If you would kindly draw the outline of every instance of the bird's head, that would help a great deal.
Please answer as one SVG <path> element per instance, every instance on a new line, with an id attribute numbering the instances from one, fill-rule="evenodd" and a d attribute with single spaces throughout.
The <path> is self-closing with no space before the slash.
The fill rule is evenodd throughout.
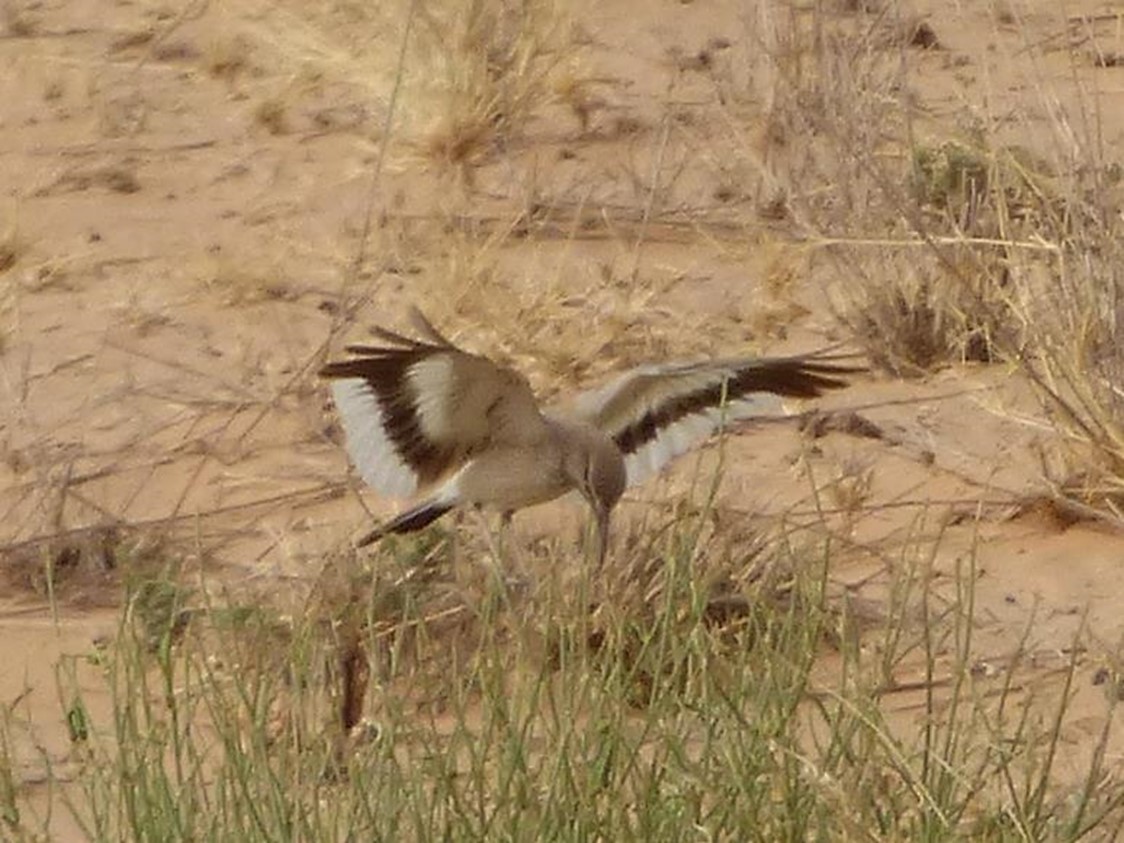
<path id="1" fill-rule="evenodd" d="M 569 479 L 592 507 L 597 522 L 598 564 L 603 562 L 608 543 L 609 522 L 611 513 L 623 493 L 626 483 L 626 472 L 623 457 L 614 443 L 601 434 L 580 436 L 580 446 L 571 450 L 565 462 L 565 469 Z"/>

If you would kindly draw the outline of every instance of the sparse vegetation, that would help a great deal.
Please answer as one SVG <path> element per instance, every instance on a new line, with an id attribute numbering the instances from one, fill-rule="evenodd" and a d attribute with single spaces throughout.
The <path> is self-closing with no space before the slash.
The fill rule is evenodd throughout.
<path id="1" fill-rule="evenodd" d="M 45 102 L 56 102 L 62 99 L 66 91 L 65 85 L 61 79 L 55 79 L 48 82 L 44 87 L 43 98 Z"/>
<path id="2" fill-rule="evenodd" d="M 3 19 L 5 27 L 5 34 L 10 37 L 17 38 L 31 38 L 38 32 L 38 22 L 32 10 L 35 4 L 27 4 L 10 0 L 3 6 Z"/>
<path id="3" fill-rule="evenodd" d="M 464 183 L 472 185 L 474 169 L 522 141 L 535 115 L 559 96 L 578 114 L 584 129 L 590 104 L 583 81 L 572 71 L 577 47 L 567 41 L 567 19 L 553 3 L 536 0 L 518 5 L 473 0 L 465 4 L 435 4 L 420 11 L 419 38 L 435 67 L 434 77 L 440 86 L 436 94 L 437 109 L 424 139 L 423 152 L 442 167 L 456 171 Z M 562 61 L 572 62 L 563 74 Z"/>
<path id="4" fill-rule="evenodd" d="M 286 105 L 283 99 L 278 97 L 272 97 L 263 100 L 255 107 L 254 114 L 255 121 L 266 128 L 272 135 L 283 135 L 289 131 Z"/>
<path id="5" fill-rule="evenodd" d="M 1110 157 L 1089 111 L 1096 108 L 1092 91 L 1078 85 L 1072 117 L 1055 110 L 1046 131 L 1032 121 L 1029 102 L 1008 115 L 976 110 L 960 129 L 961 140 L 922 140 L 938 130 L 910 100 L 910 48 L 930 48 L 938 41 L 936 21 L 928 21 L 926 43 L 881 40 L 878 31 L 811 13 L 757 32 L 764 91 L 730 88 L 729 79 L 714 75 L 730 102 L 771 102 L 764 139 L 772 162 L 761 184 L 782 183 L 818 250 L 830 258 L 827 286 L 837 316 L 877 365 L 897 375 L 920 375 L 951 363 L 1004 361 L 1018 366 L 1038 390 L 1044 411 L 1074 447 L 1053 490 L 1119 518 L 1124 439 L 1117 330 L 1120 288 L 1120 163 Z M 1028 64 L 1025 72 L 1039 103 L 1054 98 Z M 1018 126 L 1021 139 L 1039 137 L 1036 148 L 1009 143 L 1006 122 Z M 1006 5 L 996 11 L 1001 24 L 1017 25 L 1018 16 Z M 1011 60 L 1032 61 L 1023 53 Z"/>
<path id="6" fill-rule="evenodd" d="M 20 235 L 14 221 L 10 221 L 0 233 L 0 357 L 7 350 L 10 334 L 17 328 L 16 321 L 17 283 L 14 277 L 14 271 L 28 248 L 27 244 Z"/>
<path id="7" fill-rule="evenodd" d="M 27 244 L 20 235 L 14 219 L 11 219 L 5 226 L 0 235 L 0 274 L 6 273 L 16 264 L 27 249 Z"/>
<path id="8" fill-rule="evenodd" d="M 213 258 L 211 271 L 204 285 L 219 295 L 225 305 L 253 305 L 268 301 L 285 300 L 293 297 L 295 293 L 284 278 L 284 270 L 267 258 L 262 258 L 264 266 L 243 256 L 232 256 L 220 253 Z"/>
<path id="9" fill-rule="evenodd" d="M 249 68 L 251 46 L 245 38 L 238 37 L 227 38 L 211 42 L 206 52 L 206 68 L 211 75 L 230 82 L 234 81 Z"/>
<path id="10" fill-rule="evenodd" d="M 905 232 L 888 241 L 844 246 L 834 251 L 848 279 L 834 286 L 841 316 L 875 361 L 897 374 L 925 371 L 948 361 L 1007 361 L 1018 365 L 1036 387 L 1044 409 L 1058 429 L 1076 445 L 1068 464 L 1069 479 L 1057 481 L 1054 490 L 1102 508 L 1119 519 L 1124 431 L 1119 389 L 1122 367 L 1117 338 L 1120 251 L 1119 164 L 1107 158 L 1096 135 L 1060 120 L 1038 152 L 1001 143 L 999 119 L 983 114 L 973 130 L 973 142 L 913 143 L 910 159 L 891 163 L 872 146 L 860 146 L 862 170 L 870 177 L 864 189 L 880 192 L 883 210 L 873 217 L 888 231 Z M 895 189 L 905 179 L 912 185 L 909 194 Z"/>
<path id="11" fill-rule="evenodd" d="M 1124 518 L 1124 344 L 1119 336 L 1124 192 L 1105 73 L 1120 52 L 1113 14 L 1048 21 L 1032 2 L 914 12 L 885 2 L 761 3 L 736 20 L 714 4 L 666 4 L 643 27 L 607 7 L 578 9 L 546 0 L 382 3 L 257 1 L 174 9 L 126 3 L 106 37 L 71 38 L 53 6 L 7 3 L 0 19 L 32 105 L 0 124 L 35 147 L 9 172 L 25 229 L 0 232 L 0 584 L 0 633 L 37 610 L 52 662 L 0 674 L 0 839 L 112 839 L 1113 840 L 1124 826 L 1115 603 L 1097 603 L 1116 583 L 1100 553 Z M 518 367 L 547 398 L 641 361 L 743 353 L 759 344 L 858 346 L 881 374 L 872 391 L 803 418 L 804 437 L 775 425 L 721 440 L 671 477 L 627 497 L 609 565 L 590 571 L 576 528 L 522 524 L 496 559 L 475 525 L 441 526 L 362 555 L 338 548 L 367 510 L 344 477 L 344 456 L 314 373 L 326 354 L 374 324 L 393 325 L 401 303 L 417 303 L 458 342 Z M 1070 553 L 1079 590 L 1024 563 L 1054 568 L 1090 519 L 1104 531 Z M 977 26 L 995 26 L 988 44 L 961 41 Z M 88 615 L 112 619 L 112 632 L 80 625 Z"/>
<path id="12" fill-rule="evenodd" d="M 919 838 L 1017 834 L 1031 838 L 1076 839 L 1093 827 L 1120 822 L 1124 796 L 1102 789 L 1104 733 L 1086 777 L 1059 786 L 1057 727 L 1069 703 L 1076 662 L 1063 663 L 1052 679 L 1030 680 L 1024 651 L 996 672 L 981 672 L 971 633 L 973 570 L 964 567 L 938 604 L 918 547 L 905 548 L 881 623 L 862 622 L 828 588 L 832 554 L 823 543 L 727 542 L 708 528 L 705 506 L 697 517 L 678 514 L 663 528 L 633 535 L 618 581 L 544 579 L 531 593 L 463 589 L 448 575 L 459 567 L 449 541 L 400 547 L 379 557 L 373 578 L 345 587 L 357 604 L 329 591 L 330 601 L 284 616 L 261 605 L 199 607 L 185 626 L 169 580 L 146 581 L 135 590 L 112 646 L 61 672 L 63 714 L 83 760 L 69 807 L 90 841 L 294 833 L 316 840 L 340 837 L 562 837 L 593 832 L 620 839 L 676 838 L 703 830 L 710 836 L 761 839 L 818 836 Z M 360 641 L 370 665 L 371 720 L 357 726 L 341 755 L 339 712 L 347 675 L 339 658 L 349 614 L 363 620 Z M 5 819 L 13 833 L 32 833 L 34 824 L 8 793 Z M 106 687 L 112 709 L 99 718 L 85 698 L 97 684 Z M 919 720 L 889 716 L 884 703 L 898 697 L 918 707 Z M 539 576 L 564 567 L 556 546 L 536 560 Z M 1050 700 L 1044 721 L 1027 715 L 1028 695 Z M 8 730 L 21 719 L 19 706 L 7 713 Z"/>

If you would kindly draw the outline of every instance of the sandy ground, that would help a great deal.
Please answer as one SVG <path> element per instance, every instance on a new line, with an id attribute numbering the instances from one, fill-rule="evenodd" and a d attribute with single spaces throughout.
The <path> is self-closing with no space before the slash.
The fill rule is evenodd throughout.
<path id="1" fill-rule="evenodd" d="M 349 4 L 300 18 L 298 4 L 193 5 L 59 1 L 10 4 L 0 45 L 0 223 L 14 232 L 0 282 L 0 704 L 27 714 L 25 772 L 30 787 L 42 776 L 41 751 L 65 764 L 68 749 L 55 694 L 55 666 L 114 630 L 117 592 L 90 526 L 121 524 L 159 532 L 206 558 L 209 573 L 233 584 L 312 579 L 325 552 L 396 504 L 362 492 L 350 477 L 316 367 L 372 322 L 398 324 L 408 302 L 423 306 L 458 342 L 523 366 L 545 393 L 596 380 L 614 367 L 647 359 L 811 348 L 841 338 L 813 278 L 769 285 L 786 236 L 777 223 L 752 217 L 765 187 L 741 183 L 734 141 L 713 113 L 717 78 L 734 90 L 757 71 L 742 4 L 717 2 L 600 3 L 579 22 L 584 63 L 595 78 L 585 127 L 574 109 L 545 106 L 522 141 L 479 162 L 470 185 L 441 172 L 420 150 L 390 156 L 372 192 L 396 56 L 355 59 Z M 1027 683 L 1048 686 L 1084 627 L 1073 719 L 1065 735 L 1077 765 L 1109 710 L 1097 671 L 1113 663 L 1124 628 L 1124 538 L 1092 523 L 1071 523 L 1018 502 L 1042 489 L 1038 451 L 1054 437 L 1024 385 L 1002 366 L 965 365 L 910 382 L 874 375 L 828 403 L 857 409 L 885 433 L 880 440 L 834 433 L 811 444 L 791 426 L 749 430 L 728 442 L 721 502 L 731 512 L 783 512 L 813 520 L 807 475 L 862 485 L 860 507 L 832 517 L 847 542 L 833 579 L 855 599 L 881 600 L 892 569 L 930 539 L 938 582 L 975 552 L 980 670 L 1011 658 L 1029 623 Z M 940 40 L 940 49 L 911 48 L 920 133 L 956 133 L 976 110 L 1020 112 L 1018 143 L 1049 146 L 1054 109 L 1078 108 L 1073 85 L 1097 92 L 1105 148 L 1124 148 L 1124 69 L 1072 65 L 1069 41 L 1084 50 L 1123 51 L 1119 21 L 1074 28 L 1065 16 L 1105 12 L 1097 3 L 1016 3 L 1017 25 L 989 5 L 934 2 L 917 6 Z M 73 545 L 86 575 L 61 588 L 55 616 L 46 595 L 42 564 Z M 626 500 L 625 511 L 674 499 L 694 463 Z M 519 533 L 529 539 L 549 533 L 561 504 L 519 518 Z M 646 218 L 644 180 L 668 172 L 662 215 Z M 1045 101 L 1026 81 L 1024 55 L 1033 44 L 1039 80 L 1059 98 Z M 523 209 L 549 210 L 531 235 L 511 236 Z M 402 104 L 403 132 L 425 120 L 424 102 Z M 567 301 L 560 318 L 535 320 L 542 297 Z M 888 701 L 909 717 L 916 700 L 906 691 Z M 692 209 L 698 225 L 670 224 L 676 209 Z M 364 241 L 364 218 L 373 195 L 373 227 Z M 589 327 L 589 343 L 573 342 L 578 324 Z M 358 278 L 346 282 L 361 247 Z M 349 321 L 340 302 L 358 305 Z"/>

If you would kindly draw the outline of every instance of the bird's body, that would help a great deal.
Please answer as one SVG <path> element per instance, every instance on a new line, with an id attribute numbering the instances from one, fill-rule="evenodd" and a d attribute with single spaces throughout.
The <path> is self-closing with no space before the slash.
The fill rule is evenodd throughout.
<path id="1" fill-rule="evenodd" d="M 595 448 L 610 441 L 593 428 L 546 417 L 542 438 L 535 441 L 532 448 L 515 445 L 502 446 L 487 450 L 470 460 L 448 481 L 457 488 L 460 501 L 466 504 L 511 511 L 552 500 L 572 490 L 575 486 L 571 479 L 574 472 L 567 469 L 567 460 L 586 459 L 575 446 L 579 442 L 587 448 Z M 612 450 L 618 464 L 621 490 L 624 486 L 624 465 L 622 459 Z"/>
<path id="2" fill-rule="evenodd" d="M 589 503 L 598 521 L 599 557 L 604 557 L 611 511 L 628 485 L 636 484 L 728 422 L 781 410 L 779 397 L 810 398 L 847 384 L 841 377 L 862 370 L 826 355 L 780 358 L 736 358 L 716 361 L 645 366 L 630 370 L 599 390 L 581 394 L 568 410 L 541 410 L 527 381 L 517 372 L 455 347 L 415 310 L 413 317 L 424 342 L 379 329 L 382 346 L 348 346 L 354 358 L 328 364 L 320 374 L 332 381 L 333 396 L 345 430 L 350 457 L 365 482 L 385 494 L 404 496 L 429 491 L 421 502 L 359 540 L 360 547 L 388 534 L 418 530 L 456 507 L 490 507 L 506 513 L 548 501 L 577 489 Z"/>

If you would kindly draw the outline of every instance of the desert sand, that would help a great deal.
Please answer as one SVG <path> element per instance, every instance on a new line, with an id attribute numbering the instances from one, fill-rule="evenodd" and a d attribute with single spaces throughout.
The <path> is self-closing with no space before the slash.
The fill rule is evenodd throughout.
<path id="1" fill-rule="evenodd" d="M 24 818 L 47 809 L 49 775 L 73 780 L 82 766 L 60 706 L 57 672 L 77 669 L 93 719 L 109 706 L 85 657 L 118 633 L 124 591 L 122 559 L 154 565 L 167 551 L 216 592 L 290 597 L 312 587 L 327 560 L 364 527 L 403 505 L 364 490 L 349 468 L 318 366 L 375 323 L 402 328 L 407 307 L 415 304 L 461 345 L 519 367 L 545 397 L 597 383 L 616 369 L 652 360 L 803 351 L 834 344 L 869 355 L 876 344 L 839 318 L 849 273 L 867 255 L 865 282 L 921 259 L 908 227 L 887 228 L 874 210 L 879 182 L 837 131 L 847 102 L 799 101 L 791 81 L 827 72 L 793 46 L 811 10 L 790 3 L 678 2 L 575 4 L 552 31 L 496 105 L 465 100 L 487 61 L 463 62 L 437 37 L 439 13 L 412 21 L 418 45 L 398 72 L 406 12 L 356 3 L 119 3 L 64 0 L 7 4 L 0 55 L 0 696 Z M 983 361 L 956 345 L 912 371 L 880 362 L 819 409 L 855 413 L 868 428 L 840 425 L 817 439 L 795 422 L 746 426 L 624 499 L 618 542 L 649 513 L 673 510 L 721 454 L 722 479 L 714 506 L 723 525 L 768 523 L 835 537 L 828 593 L 880 624 L 902 568 L 921 564 L 934 600 L 947 599 L 967 565 L 974 571 L 974 671 L 983 679 L 1015 662 L 1024 699 L 1056 700 L 1072 665 L 1072 701 L 1060 733 L 1064 767 L 1080 778 L 1111 714 L 1124 621 L 1124 537 L 1111 510 L 1059 508 L 1047 470 L 1066 443 L 1020 366 L 998 353 Z M 854 113 L 855 137 L 871 138 L 884 114 L 885 141 L 871 158 L 901 162 L 904 123 L 918 146 L 979 136 L 1055 162 L 1061 125 L 1094 130 L 1108 161 L 1124 150 L 1124 47 L 1119 9 L 1091 2 L 828 4 L 816 14 L 857 49 L 839 68 L 885 86 L 885 112 Z M 580 565 L 582 506 L 567 500 L 517 516 L 513 540 L 528 548 L 559 547 Z M 922 661 L 905 658 L 880 703 L 906 728 L 924 702 Z M 1119 778 L 1124 735 L 1112 725 L 1104 763 Z M 84 839 L 61 809 L 50 822 L 56 840 Z M 824 649 L 822 681 L 830 687 L 834 652 Z M 839 255 L 832 241 L 869 241 Z M 468 519 L 454 528 L 470 537 L 480 526 Z M 849 91 L 809 82 L 808 92 Z"/>

